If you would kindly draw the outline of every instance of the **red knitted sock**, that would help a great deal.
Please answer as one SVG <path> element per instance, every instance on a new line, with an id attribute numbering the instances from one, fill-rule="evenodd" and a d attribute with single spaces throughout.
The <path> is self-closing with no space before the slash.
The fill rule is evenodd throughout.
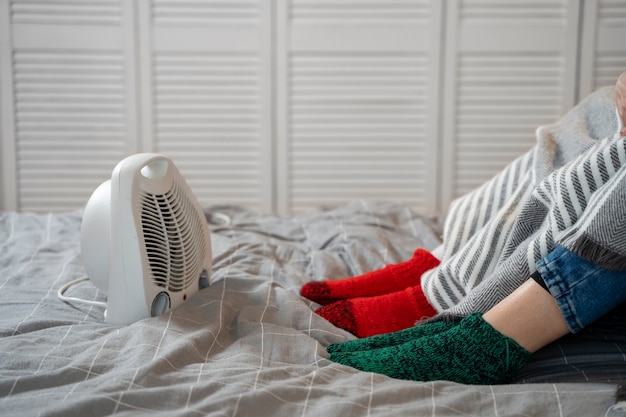
<path id="1" fill-rule="evenodd" d="M 337 301 L 360 297 L 369 297 L 387 294 L 419 284 L 422 273 L 437 266 L 440 262 L 431 253 L 423 249 L 417 249 L 409 260 L 396 264 L 390 264 L 383 268 L 354 277 L 336 280 L 314 281 L 304 284 L 299 293 L 304 297 L 322 305 L 327 305 Z"/>
<path id="2" fill-rule="evenodd" d="M 315 312 L 335 325 L 361 338 L 386 333 L 390 333 L 414 326 L 416 321 L 434 316 L 437 312 L 427 300 L 420 285 L 419 285 L 389 294 L 379 296 L 338 301 L 332 304 L 317 309 Z"/>

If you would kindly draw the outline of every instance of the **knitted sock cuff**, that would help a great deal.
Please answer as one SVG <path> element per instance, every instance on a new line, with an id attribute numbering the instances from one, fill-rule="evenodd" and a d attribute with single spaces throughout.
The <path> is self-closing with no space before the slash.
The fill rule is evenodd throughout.
<path id="1" fill-rule="evenodd" d="M 430 318 L 436 315 L 437 313 L 436 309 L 432 306 L 426 297 L 421 286 L 416 286 L 405 289 L 405 293 L 409 294 L 409 299 L 414 302 L 414 307 L 416 311 L 418 311 L 421 316 L 417 317 L 417 321 L 419 321 Z"/>
<path id="2" fill-rule="evenodd" d="M 465 357 L 475 359 L 482 368 L 479 373 L 472 369 L 467 369 L 467 380 L 480 384 L 488 384 L 498 381 L 507 381 L 511 379 L 526 365 L 532 354 L 520 345 L 513 339 L 501 333 L 482 318 L 481 314 L 476 313 L 469 316 L 460 323 L 461 333 L 465 337 L 467 351 Z M 501 360 L 487 360 L 483 362 L 480 358 L 487 359 L 491 357 Z"/>
<path id="3" fill-rule="evenodd" d="M 391 276 L 398 285 L 401 286 L 408 287 L 420 284 L 421 276 L 424 272 L 432 269 L 439 265 L 440 261 L 429 252 L 420 248 L 414 251 L 413 257 L 408 260 L 397 264 L 389 265 L 388 267 Z"/>

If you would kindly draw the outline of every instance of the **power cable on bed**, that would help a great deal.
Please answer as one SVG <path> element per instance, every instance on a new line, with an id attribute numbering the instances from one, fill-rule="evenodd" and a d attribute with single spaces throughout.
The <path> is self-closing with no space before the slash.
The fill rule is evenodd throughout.
<path id="1" fill-rule="evenodd" d="M 58 298 L 65 302 L 72 303 L 79 303 L 106 308 L 108 303 L 98 301 L 90 300 L 74 297 L 69 297 L 64 294 L 69 288 L 82 282 L 90 280 L 87 276 L 83 276 L 83 277 L 73 280 L 67 283 L 60 287 L 57 293 Z"/>

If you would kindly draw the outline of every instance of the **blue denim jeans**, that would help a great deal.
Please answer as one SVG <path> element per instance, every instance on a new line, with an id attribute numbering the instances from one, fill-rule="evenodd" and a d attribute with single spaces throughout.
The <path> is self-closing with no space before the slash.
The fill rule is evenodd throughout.
<path id="1" fill-rule="evenodd" d="M 571 332 L 575 333 L 596 320 L 626 300 L 626 271 L 611 271 L 598 266 L 582 258 L 561 246 L 557 246 L 549 255 L 537 263 L 537 268 L 552 295 L 555 299 Z"/>

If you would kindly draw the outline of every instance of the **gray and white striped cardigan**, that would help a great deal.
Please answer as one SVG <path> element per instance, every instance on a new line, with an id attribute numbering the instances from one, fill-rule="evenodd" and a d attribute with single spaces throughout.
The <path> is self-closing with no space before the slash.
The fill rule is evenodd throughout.
<path id="1" fill-rule="evenodd" d="M 524 282 L 536 269 L 536 262 L 544 257 L 558 245 L 563 245 L 577 253 L 591 248 L 602 249 L 607 238 L 615 246 L 604 259 L 626 259 L 626 229 L 626 217 L 620 216 L 626 209 L 626 198 L 621 202 L 623 210 L 614 212 L 608 209 L 620 197 L 613 191 L 617 188 L 626 189 L 626 138 L 619 138 L 614 99 L 614 88 L 607 87 L 596 91 L 571 110 L 556 123 L 536 129 L 537 143 L 531 150 L 511 163 L 499 174 L 479 188 L 453 202 L 446 217 L 443 244 L 433 252 L 442 260 L 440 266 L 422 275 L 422 285 L 429 301 L 440 312 L 455 316 L 487 311 Z M 594 225 L 594 239 L 600 239 L 599 245 L 593 245 L 589 236 L 590 225 Z M 616 231 L 622 231 L 618 239 L 615 235 Z"/>

